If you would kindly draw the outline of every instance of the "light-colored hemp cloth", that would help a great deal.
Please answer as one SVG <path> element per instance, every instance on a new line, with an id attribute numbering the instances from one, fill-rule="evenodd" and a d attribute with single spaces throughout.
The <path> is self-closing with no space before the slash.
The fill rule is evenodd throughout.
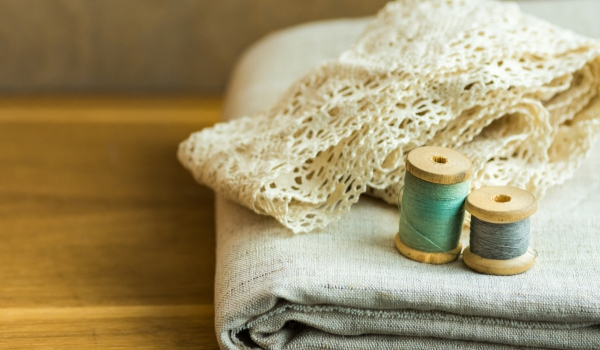
<path id="1" fill-rule="evenodd" d="M 222 348 L 325 349 L 504 349 L 513 348 L 600 349 L 600 145 L 596 144 L 573 178 L 548 190 L 532 220 L 531 244 L 539 253 L 535 266 L 524 274 L 507 277 L 482 275 L 469 270 L 461 260 L 438 266 L 418 263 L 402 257 L 393 245 L 398 223 L 398 209 L 382 201 L 364 196 L 343 216 L 323 229 L 296 235 L 272 217 L 259 215 L 222 197 L 217 196 L 217 264 L 215 294 L 217 336 Z M 273 103 L 288 86 L 324 59 L 333 58 L 357 40 L 369 20 L 330 20 L 304 25 L 271 35 L 255 45 L 244 55 L 233 74 L 225 105 L 224 119 L 233 119 L 259 111 Z M 600 38 L 600 2 L 590 1 L 536 1 L 523 4 L 522 9 L 589 36 Z"/>

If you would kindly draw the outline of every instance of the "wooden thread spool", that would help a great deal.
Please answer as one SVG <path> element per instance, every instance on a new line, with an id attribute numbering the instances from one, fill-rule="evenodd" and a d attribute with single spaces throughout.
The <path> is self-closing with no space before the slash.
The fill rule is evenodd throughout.
<path id="1" fill-rule="evenodd" d="M 410 259 L 421 262 L 433 264 L 443 264 L 456 260 L 460 254 L 462 247 L 459 240 L 462 226 L 462 219 L 464 216 L 464 198 L 468 192 L 468 182 L 471 177 L 472 171 L 472 165 L 470 160 L 466 156 L 461 153 L 448 148 L 431 146 L 426 146 L 415 149 L 408 154 L 406 161 L 406 171 L 415 177 L 426 182 L 439 185 L 452 185 L 465 183 L 466 189 L 462 197 L 460 198 L 459 209 L 461 216 L 460 222 L 457 228 L 451 228 L 458 231 L 455 247 L 438 252 L 429 252 L 420 250 L 410 246 L 403 241 L 402 236 L 409 234 L 406 232 L 402 232 L 402 224 L 401 222 L 400 229 L 395 238 L 395 243 L 397 248 L 401 254 Z M 406 205 L 404 195 L 402 206 Z M 427 232 L 422 232 L 423 237 L 427 235 Z M 403 219 L 401 211 L 401 221 Z"/>
<path id="2" fill-rule="evenodd" d="M 472 192 L 467 198 L 465 206 L 467 211 L 473 216 L 481 221 L 496 224 L 508 224 L 526 220 L 537 211 L 537 202 L 534 196 L 526 190 L 510 186 L 490 186 L 478 189 Z M 472 252 L 470 245 L 463 251 L 463 261 L 470 268 L 480 273 L 496 275 L 512 275 L 525 272 L 533 266 L 537 253 L 529 246 L 523 255 L 506 260 L 492 259 L 479 256 Z"/>

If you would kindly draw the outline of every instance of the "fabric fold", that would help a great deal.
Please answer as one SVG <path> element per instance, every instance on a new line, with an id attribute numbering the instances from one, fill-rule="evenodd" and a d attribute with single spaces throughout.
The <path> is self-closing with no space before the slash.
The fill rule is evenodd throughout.
<path id="1" fill-rule="evenodd" d="M 354 342 L 357 337 L 382 335 L 387 336 L 393 335 L 399 338 L 416 338 L 426 339 L 443 347 L 448 340 L 463 343 L 477 338 L 477 342 L 504 344 L 508 347 L 520 347 L 525 346 L 547 348 L 553 348 L 558 345 L 574 349 L 594 348 L 598 346 L 597 340 L 600 326 L 590 323 L 527 322 L 497 318 L 456 315 L 437 311 L 405 310 L 371 310 L 334 306 L 282 304 L 247 325 L 248 336 L 259 345 L 265 348 L 302 348 L 306 344 L 317 344 L 321 347 L 325 347 L 324 339 L 333 338 L 329 347 L 336 348 L 350 348 L 355 346 Z M 247 329 L 232 333 L 234 337 Z"/>

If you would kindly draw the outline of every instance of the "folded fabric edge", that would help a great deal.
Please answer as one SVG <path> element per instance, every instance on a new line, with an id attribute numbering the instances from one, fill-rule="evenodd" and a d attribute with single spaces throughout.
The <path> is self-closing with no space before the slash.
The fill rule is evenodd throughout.
<path id="1" fill-rule="evenodd" d="M 436 339 L 440 341 L 477 342 L 490 343 L 502 346 L 521 346 L 549 348 L 579 349 L 592 348 L 600 341 L 598 326 L 594 323 L 572 323 L 521 321 L 490 317 L 460 315 L 438 311 L 427 311 L 407 309 L 401 310 L 376 310 L 327 305 L 300 305 L 283 301 L 270 311 L 235 329 L 227 330 L 221 334 L 223 340 L 231 346 L 242 348 L 271 347 L 277 344 L 300 347 L 309 345 L 313 346 L 328 337 L 339 337 L 338 341 L 349 341 L 356 342 L 356 338 L 368 336 L 395 337 L 398 341 L 418 343 L 427 339 Z"/>

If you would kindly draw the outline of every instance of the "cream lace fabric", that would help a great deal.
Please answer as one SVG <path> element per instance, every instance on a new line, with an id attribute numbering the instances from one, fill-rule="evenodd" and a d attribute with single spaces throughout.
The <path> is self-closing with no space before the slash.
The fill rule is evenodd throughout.
<path id="1" fill-rule="evenodd" d="M 403 180 L 405 155 L 420 145 L 439 145 L 457 149 L 472 159 L 474 168 L 473 186 L 508 184 L 528 189 L 539 198 L 547 188 L 568 179 L 584 159 L 594 137 L 600 129 L 600 42 L 580 36 L 520 12 L 515 4 L 476 0 L 406 0 L 389 3 L 356 43 L 336 60 L 323 63 L 291 86 L 271 109 L 194 133 L 179 146 L 178 157 L 199 182 L 261 214 L 271 215 L 295 232 L 307 232 L 337 220 L 365 191 L 395 205 Z"/>

